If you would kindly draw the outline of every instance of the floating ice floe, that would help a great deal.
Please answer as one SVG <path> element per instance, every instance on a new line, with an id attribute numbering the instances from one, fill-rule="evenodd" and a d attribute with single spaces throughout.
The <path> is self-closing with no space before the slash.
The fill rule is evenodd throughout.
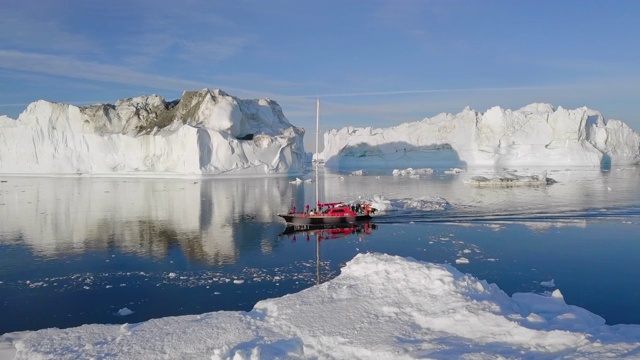
<path id="1" fill-rule="evenodd" d="M 458 174 L 464 172 L 464 169 L 458 168 L 450 168 L 452 169 L 445 170 L 444 173 L 447 174 Z"/>
<path id="2" fill-rule="evenodd" d="M 292 181 L 291 181 L 288 183 L 295 184 L 308 183 L 312 182 L 312 179 L 308 179 L 304 180 L 301 179 L 296 177 L 296 179 Z"/>
<path id="3" fill-rule="evenodd" d="M 135 312 L 131 310 L 126 307 L 122 308 L 123 309 L 118 310 L 117 314 L 120 316 L 126 316 L 130 315 L 134 313 Z"/>
<path id="4" fill-rule="evenodd" d="M 556 182 L 554 179 L 547 177 L 547 171 L 541 172 L 543 173 L 531 175 L 517 175 L 511 172 L 506 172 L 502 175 L 496 176 L 490 178 L 483 176 L 474 176 L 469 179 L 465 180 L 466 183 L 477 186 L 496 186 L 503 187 L 526 186 L 544 186 L 552 184 Z"/>
<path id="5" fill-rule="evenodd" d="M 392 171 L 392 175 L 395 176 L 403 176 L 422 175 L 428 175 L 433 174 L 434 170 L 430 168 L 420 168 L 416 169 L 410 168 L 406 168 L 408 169 L 395 169 Z"/>
<path id="6" fill-rule="evenodd" d="M 540 285 L 544 287 L 550 287 L 548 288 L 554 287 L 556 286 L 553 278 L 549 281 L 544 281 L 540 282 Z"/>

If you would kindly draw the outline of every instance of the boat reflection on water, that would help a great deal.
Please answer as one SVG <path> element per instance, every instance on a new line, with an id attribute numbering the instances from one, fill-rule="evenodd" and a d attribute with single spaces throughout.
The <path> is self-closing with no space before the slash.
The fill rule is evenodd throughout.
<path id="1" fill-rule="evenodd" d="M 288 225 L 281 234 L 281 236 L 291 237 L 292 241 L 296 241 L 298 236 L 304 236 L 309 242 L 311 235 L 316 235 L 319 241 L 325 240 L 342 238 L 350 235 L 357 234 L 360 240 L 361 239 L 372 232 L 370 231 L 377 229 L 377 225 L 369 222 L 360 222 L 362 223 L 323 225 Z"/>
<path id="2" fill-rule="evenodd" d="M 304 239 L 309 242 L 314 239 L 316 243 L 316 284 L 322 283 L 321 274 L 320 245 L 323 241 L 341 239 L 351 236 L 357 236 L 358 241 L 363 241 L 365 236 L 370 235 L 373 230 L 377 229 L 377 225 L 367 221 L 362 222 L 347 224 L 317 225 L 288 225 L 279 236 L 290 238 L 292 242 L 296 242 L 300 238 Z"/>

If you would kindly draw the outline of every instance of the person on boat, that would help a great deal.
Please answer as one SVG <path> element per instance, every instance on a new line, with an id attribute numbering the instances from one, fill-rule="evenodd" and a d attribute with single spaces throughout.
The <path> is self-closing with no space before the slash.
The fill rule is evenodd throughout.
<path id="1" fill-rule="evenodd" d="M 366 204 L 365 207 L 365 211 L 367 214 L 371 213 L 369 214 L 374 214 L 376 211 L 376 209 L 372 207 L 371 206 L 370 204 Z"/>

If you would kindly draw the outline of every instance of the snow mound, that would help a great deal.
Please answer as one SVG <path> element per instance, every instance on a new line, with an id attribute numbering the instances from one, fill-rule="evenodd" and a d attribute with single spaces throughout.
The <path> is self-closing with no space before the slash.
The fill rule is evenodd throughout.
<path id="1" fill-rule="evenodd" d="M 431 118 L 387 128 L 360 128 L 348 127 L 324 133 L 324 149 L 320 156 L 328 167 L 348 167 L 371 162 L 379 166 L 397 166 L 401 163 L 411 166 L 415 164 L 430 166 L 446 164 L 450 166 L 501 166 L 505 167 L 532 166 L 560 167 L 567 166 L 603 166 L 640 164 L 640 135 L 618 119 L 606 121 L 600 113 L 586 107 L 570 110 L 559 107 L 555 109 L 549 104 L 534 103 L 517 110 L 511 110 L 494 107 L 482 113 L 466 108 L 458 114 L 443 113 Z"/>
<path id="2" fill-rule="evenodd" d="M 426 263 L 399 257 L 380 254 L 360 254 L 349 262 L 336 279 L 295 294 L 258 302 L 250 312 L 221 312 L 156 319 L 137 324 L 111 325 L 88 325 L 66 329 L 48 329 L 30 332 L 11 333 L 0 336 L 0 354 L 5 358 L 44 358 L 67 359 L 90 358 L 272 359 L 297 358 L 301 359 L 442 358 L 492 359 L 497 358 L 560 358 L 567 359 L 605 358 L 634 359 L 640 350 L 640 325 L 607 326 L 602 318 L 581 308 L 566 304 L 559 290 L 547 295 L 515 294 L 511 298 L 496 286 L 462 273 L 451 266 Z"/>
<path id="3" fill-rule="evenodd" d="M 200 91 L 185 91 L 180 99 L 168 102 L 156 95 L 142 96 L 120 100 L 114 104 L 102 104 L 80 107 L 40 100 L 29 105 L 16 121 L 5 116 L 0 118 L 0 173 L 25 174 L 129 174 L 134 175 L 157 174 L 196 175 L 217 174 L 258 174 L 302 172 L 305 158 L 302 140 L 305 130 L 291 125 L 276 102 L 267 99 L 253 100 L 241 100 L 218 90 L 205 89 Z"/>

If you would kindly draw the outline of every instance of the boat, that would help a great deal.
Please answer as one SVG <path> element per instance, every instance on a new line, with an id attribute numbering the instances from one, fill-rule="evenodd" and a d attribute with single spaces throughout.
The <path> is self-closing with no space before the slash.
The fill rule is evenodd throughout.
<path id="1" fill-rule="evenodd" d="M 317 208 L 311 210 L 307 209 L 302 212 L 297 212 L 294 208 L 285 214 L 279 214 L 288 224 L 295 225 L 320 225 L 343 224 L 352 224 L 371 220 L 372 216 L 377 210 L 369 204 L 363 203 L 348 204 L 341 202 L 335 203 L 318 203 Z"/>
<path id="2" fill-rule="evenodd" d="M 377 211 L 369 204 L 361 202 L 348 204 L 344 202 L 324 203 L 320 203 L 318 199 L 318 152 L 319 130 L 319 116 L 320 102 L 318 98 L 316 101 L 316 138 L 315 150 L 316 200 L 317 207 L 311 210 L 307 204 L 304 211 L 297 211 L 293 206 L 287 213 L 281 214 L 277 214 L 289 225 L 319 226 L 337 224 L 352 224 L 371 220 L 371 216 Z"/>

